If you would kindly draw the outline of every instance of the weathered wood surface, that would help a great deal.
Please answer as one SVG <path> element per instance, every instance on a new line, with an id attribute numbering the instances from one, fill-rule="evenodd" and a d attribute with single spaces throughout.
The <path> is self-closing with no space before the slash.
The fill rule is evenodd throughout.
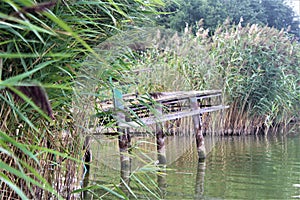
<path id="1" fill-rule="evenodd" d="M 155 117 L 148 117 L 140 119 L 137 121 L 123 122 L 121 122 L 118 124 L 122 127 L 131 127 L 135 128 L 139 127 L 143 125 L 149 125 L 157 123 L 181 118 L 191 116 L 203 114 L 203 113 L 216 111 L 228 108 L 230 106 L 217 105 L 219 106 L 213 106 L 195 110 L 191 110 L 183 111 L 178 112 Z"/>
<path id="2" fill-rule="evenodd" d="M 216 105 L 209 105 L 203 104 L 202 100 L 211 98 L 216 97 L 221 97 L 222 94 L 220 90 L 208 90 L 204 91 L 188 91 L 166 92 L 160 93 L 155 97 L 151 98 L 141 96 L 139 100 L 132 95 L 124 95 L 121 100 L 115 97 L 114 104 L 105 104 L 101 106 L 107 110 L 115 109 L 116 113 L 115 118 L 117 119 L 119 127 L 130 128 L 128 127 L 136 128 L 141 126 L 145 126 L 153 124 L 165 122 L 171 120 L 179 119 L 185 117 L 200 115 L 204 113 L 218 111 L 229 107 L 221 104 L 223 102 L 220 102 Z M 192 108 L 190 105 L 190 98 L 195 99 L 195 104 Z M 161 106 L 162 110 L 158 115 L 156 107 Z M 128 113 L 126 117 L 124 113 Z M 151 107 L 153 108 L 151 112 Z M 146 104 L 150 106 L 146 106 Z"/>
<path id="3" fill-rule="evenodd" d="M 150 96 L 138 96 L 137 94 L 123 95 L 121 91 L 114 88 L 113 93 L 114 97 L 112 102 L 107 101 L 101 102 L 100 107 L 105 111 L 113 111 L 117 122 L 117 127 L 119 135 L 119 147 L 121 155 L 121 162 L 126 162 L 130 160 L 127 153 L 130 147 L 130 128 L 135 128 L 156 124 L 156 133 L 157 149 L 160 159 L 159 164 L 165 164 L 166 153 L 165 150 L 165 141 L 164 122 L 189 117 L 193 117 L 193 122 L 199 160 L 203 160 L 206 156 L 206 152 L 204 142 L 204 138 L 202 132 L 202 114 L 205 113 L 216 111 L 228 108 L 228 106 L 222 105 L 221 98 L 222 94 L 220 90 L 192 91 L 162 92 L 160 93 L 150 94 Z M 215 101 L 211 101 L 214 97 Z"/>
<path id="4" fill-rule="evenodd" d="M 167 92 L 163 92 L 157 93 L 157 97 L 156 98 L 154 97 L 151 99 L 147 96 L 144 95 L 140 96 L 134 93 L 128 94 L 124 94 L 123 97 L 124 106 L 128 108 L 136 108 L 140 109 L 143 108 L 147 108 L 143 105 L 141 105 L 141 100 L 146 103 L 150 103 L 148 104 L 151 105 L 154 103 L 150 100 L 152 100 L 156 102 L 156 103 L 169 104 L 176 102 L 180 103 L 181 102 L 186 100 L 190 97 L 195 97 L 200 100 L 214 97 L 218 97 L 222 95 L 221 90 L 206 90 L 202 91 L 185 91 Z M 99 103 L 99 107 L 104 111 L 108 111 L 109 110 L 114 109 L 114 107 L 113 100 L 107 100 Z"/>

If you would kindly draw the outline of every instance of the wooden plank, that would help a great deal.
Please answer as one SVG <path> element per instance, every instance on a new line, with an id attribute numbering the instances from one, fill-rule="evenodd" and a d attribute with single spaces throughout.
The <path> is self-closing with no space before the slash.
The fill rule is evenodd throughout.
<path id="1" fill-rule="evenodd" d="M 203 99 L 215 97 L 220 96 L 222 95 L 221 90 L 206 90 L 204 91 L 187 91 L 167 92 L 162 92 L 160 96 L 157 98 L 152 98 L 152 100 L 160 103 L 167 104 L 171 104 L 175 102 L 182 102 L 188 100 L 188 98 L 192 97 L 196 97 L 198 99 Z M 125 108 L 126 107 L 132 108 L 135 107 L 143 108 L 146 106 L 142 106 L 138 100 L 136 99 L 136 95 L 133 94 L 123 95 L 124 99 L 123 99 Z M 110 99 L 106 101 L 100 102 L 100 107 L 104 110 L 102 111 L 107 111 L 111 109 L 113 109 L 113 103 L 110 103 Z M 151 104 L 149 105 L 153 105 L 154 104 L 145 100 L 147 99 L 143 99 L 145 102 Z"/>
<path id="2" fill-rule="evenodd" d="M 166 98 L 162 101 L 155 99 L 154 100 L 159 102 L 166 106 L 168 105 L 175 104 L 183 103 L 187 103 L 187 101 L 189 97 L 186 97 L 181 99 L 177 99 L 173 97 L 168 98 L 170 99 L 166 99 Z M 136 102 L 132 102 L 129 104 L 126 103 L 126 107 L 134 111 L 137 110 L 143 109 L 147 109 L 147 107 L 140 104 L 139 104 L 137 100 Z M 221 93 L 217 93 L 219 94 L 213 94 L 205 96 L 200 96 L 196 97 L 198 101 L 199 100 L 202 100 L 208 98 L 216 97 L 221 96 Z M 151 106 L 153 106 L 153 104 L 151 103 L 148 104 Z"/>
<path id="3" fill-rule="evenodd" d="M 196 97 L 198 101 L 200 99 L 201 100 L 214 97 L 218 97 L 222 95 L 221 93 L 217 93 L 219 94 L 214 94 L 202 96 Z"/>
<path id="4" fill-rule="evenodd" d="M 195 110 L 190 110 L 173 113 L 169 114 L 165 114 L 160 117 L 152 117 L 144 118 L 140 119 L 140 122 L 137 122 L 133 121 L 129 122 L 119 123 L 119 126 L 124 127 L 139 127 L 145 125 L 149 125 L 160 122 L 163 122 L 176 119 L 190 116 L 197 115 L 208 112 L 212 112 L 224 109 L 229 108 L 229 106 L 217 105 L 219 106 L 213 106 L 205 108 L 203 108 Z"/>
<path id="5" fill-rule="evenodd" d="M 175 101 L 191 98 L 189 97 L 198 97 L 198 98 L 207 96 L 211 95 L 215 95 L 220 94 L 221 96 L 221 90 L 207 90 L 203 91 L 185 91 L 179 92 L 174 95 L 162 96 L 154 100 L 157 102 L 164 103 L 164 102 Z M 164 94 L 163 92 L 162 94 Z"/>

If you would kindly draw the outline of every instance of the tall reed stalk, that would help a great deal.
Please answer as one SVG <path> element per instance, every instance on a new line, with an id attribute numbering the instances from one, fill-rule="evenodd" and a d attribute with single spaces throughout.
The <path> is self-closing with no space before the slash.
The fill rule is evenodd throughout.
<path id="1" fill-rule="evenodd" d="M 227 20 L 216 31 L 213 36 L 208 36 L 208 31 L 201 28 L 194 37 L 188 27 L 183 35 L 166 31 L 158 30 L 150 47 L 144 52 L 140 61 L 133 66 L 138 69 L 148 68 L 152 70 L 149 74 L 139 77 L 141 81 L 138 87 L 145 91 L 163 91 L 186 90 L 222 89 L 224 94 L 223 103 L 231 107 L 213 121 L 221 119 L 214 129 L 221 134 L 253 134 L 283 125 L 286 125 L 299 116 L 299 87 L 300 45 L 296 42 L 283 30 L 278 30 L 266 26 L 264 27 L 255 24 L 244 27 L 240 24 L 231 26 Z"/>
<path id="2" fill-rule="evenodd" d="M 80 1 L 54 1 L 14 0 L 0 2 L 0 127 L 0 158 L 0 179 L 1 199 L 71 199 L 77 196 L 72 191 L 80 186 L 79 182 L 81 178 L 84 151 L 83 142 L 87 131 L 91 113 L 85 111 L 85 105 L 75 104 L 79 102 L 90 105 L 91 103 L 78 98 L 84 96 L 86 100 L 96 95 L 95 88 L 83 88 L 82 75 L 87 79 L 96 78 L 91 74 L 77 73 L 86 66 L 84 64 L 90 55 L 100 61 L 100 65 L 109 62 L 98 55 L 93 48 L 107 38 L 128 28 L 134 28 L 133 24 L 147 23 L 148 19 L 145 13 L 153 13 L 155 6 L 161 3 L 160 1 L 150 1 L 146 2 L 134 1 L 127 2 L 115 1 L 102 2 Z M 108 69 L 108 74 L 114 78 L 115 69 Z M 103 87 L 109 87 L 109 81 L 102 81 Z M 102 78 L 100 73 L 98 78 Z"/>

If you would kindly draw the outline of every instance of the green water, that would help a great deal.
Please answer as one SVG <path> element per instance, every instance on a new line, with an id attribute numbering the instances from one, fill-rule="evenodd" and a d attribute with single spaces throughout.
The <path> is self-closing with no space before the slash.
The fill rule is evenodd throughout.
<path id="1" fill-rule="evenodd" d="M 178 136 L 168 138 L 167 144 L 167 175 L 159 176 L 152 172 L 150 167 L 146 174 L 147 180 L 141 174 L 140 179 L 145 179 L 149 188 L 153 193 L 145 191 L 141 192 L 142 188 L 137 185 L 135 181 L 128 182 L 138 199 L 154 199 L 158 196 L 164 199 L 300 199 L 300 133 L 297 131 L 287 134 L 281 134 L 262 136 L 221 137 L 215 138 L 206 137 L 206 142 L 209 147 L 209 153 L 207 158 L 203 164 L 198 162 L 194 138 L 191 136 Z M 116 184 L 120 183 L 120 176 L 117 140 L 110 140 L 97 145 L 94 162 L 95 166 L 91 168 L 90 184 L 101 184 L 108 185 L 112 183 Z M 148 137 L 146 138 L 136 138 L 137 141 L 144 140 L 148 142 L 138 147 L 141 149 L 147 149 L 150 151 L 143 151 L 150 157 L 144 156 L 150 162 L 155 159 L 156 154 L 152 152 L 153 138 Z M 133 158 L 133 165 L 130 171 L 137 172 L 141 168 L 145 167 Z M 95 190 L 96 195 L 88 195 L 87 198 L 98 198 L 105 193 L 100 190 Z M 112 199 L 113 195 L 104 195 L 102 199 Z M 150 186 L 157 184 L 160 189 Z M 130 199 L 135 199 L 131 194 Z M 182 147 L 183 151 L 177 149 Z"/>
<path id="2" fill-rule="evenodd" d="M 169 167 L 176 168 L 176 171 L 169 176 L 166 198 L 169 199 L 262 199 L 285 199 L 300 198 L 300 134 L 295 136 L 279 137 L 256 137 L 252 136 L 242 137 L 233 137 L 223 138 L 212 151 L 205 162 L 205 163 L 197 165 L 195 152 L 192 150 L 187 152 L 182 157 Z M 182 184 L 177 184 L 180 179 Z"/>

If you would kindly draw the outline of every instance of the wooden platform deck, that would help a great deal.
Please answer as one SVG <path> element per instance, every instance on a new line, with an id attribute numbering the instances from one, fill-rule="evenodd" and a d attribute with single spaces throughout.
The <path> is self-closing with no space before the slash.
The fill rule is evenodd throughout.
<path id="1" fill-rule="evenodd" d="M 148 126 L 154 124 L 156 127 L 157 150 L 160 155 L 164 155 L 165 150 L 165 146 L 164 142 L 165 138 L 165 134 L 163 130 L 164 122 L 171 120 L 175 120 L 187 117 L 193 117 L 194 131 L 196 140 L 199 159 L 204 159 L 206 155 L 205 151 L 204 140 L 202 132 L 202 114 L 222 110 L 228 108 L 228 106 L 222 105 L 222 92 L 219 90 L 191 91 L 161 92 L 145 95 L 127 94 L 123 95 L 121 91 L 117 89 L 113 89 L 113 99 L 111 100 L 101 102 L 99 106 L 101 107 L 103 111 L 114 113 L 114 117 L 117 122 L 117 128 L 119 135 L 119 144 L 120 152 L 127 152 L 130 147 L 130 129 L 135 128 Z M 126 156 L 121 157 L 121 161 L 128 159 Z"/>
<path id="2" fill-rule="evenodd" d="M 118 127 L 129 128 L 135 128 L 168 121 L 190 116 L 199 115 L 209 112 L 212 112 L 224 109 L 229 107 L 221 104 L 221 96 L 222 94 L 220 90 L 207 90 L 203 91 L 186 91 L 166 92 L 162 92 L 146 96 L 137 96 L 134 94 L 121 95 L 119 98 L 115 95 L 114 101 L 102 101 L 100 107 L 105 111 L 115 111 L 115 117 L 118 122 Z M 195 101 L 196 105 L 193 109 L 190 104 L 191 101 Z M 217 101 L 212 101 L 212 98 L 217 98 Z M 202 100 L 208 100 L 208 103 L 204 101 Z"/>
<path id="3" fill-rule="evenodd" d="M 206 156 L 206 149 L 202 132 L 202 114 L 219 111 L 230 107 L 222 104 L 222 94 L 221 90 L 189 91 L 163 92 L 153 93 L 148 95 L 126 94 L 123 95 L 121 91 L 117 89 L 113 89 L 113 99 L 100 102 L 97 103 L 102 112 L 107 112 L 112 113 L 117 123 L 117 130 L 120 155 L 120 172 L 123 180 L 128 181 L 131 173 L 131 160 L 130 156 L 131 142 L 130 130 L 141 127 L 154 126 L 155 128 L 157 155 L 158 165 L 162 167 L 162 171 L 167 162 L 167 155 L 173 154 L 175 152 L 166 152 L 165 141 L 164 123 L 170 120 L 175 120 L 183 118 L 190 117 L 188 120 L 193 122 L 194 133 L 189 133 L 195 137 L 199 161 L 203 161 Z M 90 136 L 87 136 L 84 144 L 88 157 L 91 158 L 90 143 Z M 180 144 L 176 143 L 179 149 L 184 150 L 184 147 Z M 89 164 L 86 164 L 86 169 L 89 169 Z M 103 130 L 101 127 L 97 127 L 101 130 Z"/>

